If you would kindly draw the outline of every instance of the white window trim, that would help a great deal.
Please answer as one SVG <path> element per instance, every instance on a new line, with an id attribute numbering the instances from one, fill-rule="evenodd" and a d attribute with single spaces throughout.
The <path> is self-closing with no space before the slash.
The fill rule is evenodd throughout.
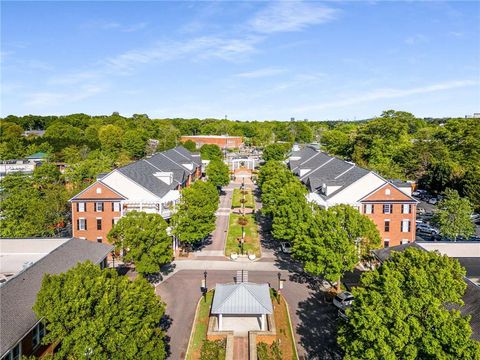
<path id="1" fill-rule="evenodd" d="M 403 219 L 402 222 L 402 231 L 400 232 L 404 233 L 408 233 L 410 231 L 408 230 L 410 221 L 409 219 Z"/>
<path id="2" fill-rule="evenodd" d="M 78 205 L 78 212 L 85 212 L 86 207 L 86 203 L 84 202 L 79 202 Z"/>
<path id="3" fill-rule="evenodd" d="M 112 211 L 116 212 L 120 212 L 120 204 L 121 203 L 117 202 L 112 203 L 114 204 L 114 210 Z"/>
<path id="4" fill-rule="evenodd" d="M 87 230 L 85 228 L 85 220 L 87 219 L 83 218 L 79 218 L 78 221 L 79 219 L 78 230 L 81 231 Z"/>

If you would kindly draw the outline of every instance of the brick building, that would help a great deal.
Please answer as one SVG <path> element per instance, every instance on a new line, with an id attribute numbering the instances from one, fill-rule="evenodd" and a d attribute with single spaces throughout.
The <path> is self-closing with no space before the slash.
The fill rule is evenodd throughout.
<path id="1" fill-rule="evenodd" d="M 213 144 L 217 145 L 222 149 L 234 149 L 239 148 L 243 146 L 243 138 L 239 136 L 209 135 L 200 135 L 196 136 L 182 136 L 180 141 L 185 142 L 190 140 L 196 143 L 197 148 L 199 148 L 205 144 Z"/>
<path id="2" fill-rule="evenodd" d="M 329 155 L 312 147 L 308 146 L 300 150 L 296 149 L 290 153 L 288 161 L 289 168 L 294 172 L 307 187 L 309 191 L 308 200 L 326 208 L 339 204 L 346 204 L 351 205 L 370 218 L 376 224 L 382 238 L 385 247 L 398 245 L 415 241 L 416 206 L 417 202 L 411 195 L 411 185 L 407 183 L 389 181 L 371 171 L 359 167 L 354 164 Z"/>
<path id="3" fill-rule="evenodd" d="M 113 246 L 105 244 L 99 244 L 74 238 L 37 238 L 33 239 L 0 239 L 0 305 L 0 359 L 5 360 L 18 360 L 24 356 L 32 356 L 40 357 L 46 354 L 52 354 L 56 345 L 42 345 L 41 341 L 45 335 L 46 330 L 42 320 L 37 318 L 32 309 L 45 274 L 57 274 L 65 272 L 79 263 L 89 260 L 103 268 L 107 265 L 106 259 L 108 254 L 113 250 Z"/>
<path id="4" fill-rule="evenodd" d="M 191 153 L 183 147 L 179 146 L 114 170 L 99 177 L 97 181 L 71 199 L 73 236 L 94 241 L 103 242 L 107 241 L 107 235 L 115 223 L 126 213 L 133 210 L 159 214 L 168 220 L 172 215 L 175 204 L 180 200 L 180 190 L 201 176 L 201 162 L 199 154 Z"/>

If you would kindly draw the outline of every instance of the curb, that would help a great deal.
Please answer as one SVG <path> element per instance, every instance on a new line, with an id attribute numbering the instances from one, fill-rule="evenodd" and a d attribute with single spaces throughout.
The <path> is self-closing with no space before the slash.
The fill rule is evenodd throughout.
<path id="1" fill-rule="evenodd" d="M 292 323 L 290 315 L 290 311 L 288 303 L 285 298 L 282 294 L 280 294 L 283 298 L 286 305 L 288 319 L 290 332 L 293 340 L 294 342 L 294 346 L 295 356 L 297 360 L 299 359 L 299 357 L 297 347 L 297 342 L 295 337 L 295 333 L 293 332 Z"/>

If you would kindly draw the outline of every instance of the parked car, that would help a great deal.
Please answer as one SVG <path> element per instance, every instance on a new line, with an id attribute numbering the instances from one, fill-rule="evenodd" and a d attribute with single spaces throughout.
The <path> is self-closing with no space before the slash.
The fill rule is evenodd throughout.
<path id="1" fill-rule="evenodd" d="M 292 252 L 292 248 L 290 242 L 282 242 L 280 243 L 281 251 L 286 254 L 290 254 Z"/>
<path id="2" fill-rule="evenodd" d="M 340 309 L 344 309 L 352 304 L 354 300 L 354 295 L 347 291 L 344 291 L 339 294 L 334 298 L 333 303 L 336 307 Z"/>
<path id="3" fill-rule="evenodd" d="M 417 207 L 417 214 L 425 214 L 426 210 L 423 208 L 421 208 Z"/>
<path id="4" fill-rule="evenodd" d="M 437 234 L 440 232 L 435 228 L 434 228 L 430 225 L 422 223 L 418 224 L 417 222 L 416 227 L 416 231 L 418 232 L 422 232 L 427 233 L 431 235 Z"/>
<path id="5" fill-rule="evenodd" d="M 427 194 L 427 191 L 425 190 L 418 189 L 412 193 L 413 196 L 418 197 L 422 196 Z"/>
<path id="6" fill-rule="evenodd" d="M 471 241 L 480 241 L 480 236 L 473 235 L 469 237 L 468 240 Z"/>
<path id="7" fill-rule="evenodd" d="M 433 197 L 429 199 L 428 202 L 428 203 L 433 205 L 437 204 L 438 200 L 436 197 Z"/>
<path id="8" fill-rule="evenodd" d="M 337 313 L 339 318 L 344 319 L 342 320 L 348 321 L 348 316 L 346 314 L 345 309 L 338 309 L 338 312 Z"/>

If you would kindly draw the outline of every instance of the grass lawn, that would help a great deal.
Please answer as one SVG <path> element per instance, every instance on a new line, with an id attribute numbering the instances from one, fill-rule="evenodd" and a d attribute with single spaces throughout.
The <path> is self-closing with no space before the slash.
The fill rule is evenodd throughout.
<path id="1" fill-rule="evenodd" d="M 190 340 L 189 347 L 187 353 L 187 360 L 195 360 L 200 359 L 200 355 L 203 342 L 206 338 L 207 333 L 210 310 L 212 304 L 213 298 L 213 291 L 209 291 L 206 297 L 207 301 L 205 302 L 203 297 L 200 301 L 197 310 L 197 314 L 193 330 L 193 335 Z"/>
<path id="2" fill-rule="evenodd" d="M 248 254 L 254 253 L 258 257 L 260 257 L 260 247 L 256 222 L 253 214 L 244 215 L 248 222 L 244 227 L 245 231 L 244 254 Z M 242 237 L 242 226 L 237 223 L 241 215 L 231 213 L 229 220 L 229 227 L 225 249 L 225 255 L 228 256 L 233 252 L 240 254 L 240 250 L 239 243 L 237 239 Z"/>
<path id="3" fill-rule="evenodd" d="M 280 305 L 276 299 L 271 299 L 274 307 L 274 314 L 277 333 L 277 340 L 280 340 L 280 346 L 282 353 L 282 359 L 297 359 L 295 349 L 295 344 L 293 335 L 291 330 L 291 326 L 288 315 L 288 311 L 285 300 L 282 295 L 280 298 Z"/>
<path id="4" fill-rule="evenodd" d="M 243 198 L 243 194 L 242 194 L 240 189 L 234 189 L 232 199 L 232 208 L 241 208 L 242 205 L 241 200 Z M 255 206 L 254 200 L 254 196 L 251 189 L 246 189 L 247 193 L 245 196 L 245 201 L 246 199 L 245 206 L 247 208 L 252 208 L 252 210 Z"/>

